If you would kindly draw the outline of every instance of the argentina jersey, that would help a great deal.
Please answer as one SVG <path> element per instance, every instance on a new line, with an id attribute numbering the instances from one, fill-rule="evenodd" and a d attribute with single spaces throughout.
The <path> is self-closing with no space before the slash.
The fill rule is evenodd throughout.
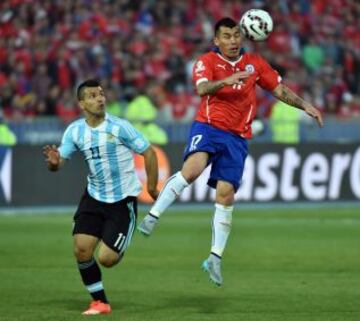
<path id="1" fill-rule="evenodd" d="M 80 119 L 70 124 L 65 131 L 62 140 L 59 150 L 61 158 L 69 159 L 74 152 L 78 150 L 83 154 L 88 165 L 89 170 L 87 190 L 92 197 L 100 202 L 113 203 L 119 201 L 129 196 L 137 196 L 141 191 L 141 185 L 135 171 L 132 151 L 140 154 L 144 152 L 150 145 L 140 132 L 135 129 L 128 121 L 106 114 L 105 121 L 95 128 L 90 127 L 84 119 Z"/>

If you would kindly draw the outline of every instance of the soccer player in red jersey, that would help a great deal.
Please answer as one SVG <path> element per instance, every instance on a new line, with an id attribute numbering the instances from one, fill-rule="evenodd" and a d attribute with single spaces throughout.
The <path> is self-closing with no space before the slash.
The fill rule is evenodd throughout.
<path id="1" fill-rule="evenodd" d="M 246 53 L 240 48 L 242 40 L 238 24 L 230 18 L 224 18 L 216 23 L 214 42 L 217 49 L 200 56 L 194 66 L 193 73 L 193 79 L 197 93 L 201 98 L 201 104 L 195 120 L 192 126 L 184 157 L 185 161 L 181 170 L 169 178 L 155 203 L 138 228 L 144 235 L 150 235 L 159 220 L 162 213 L 171 205 L 184 189 L 196 179 L 208 165 L 212 164 L 208 185 L 216 189 L 215 212 L 212 224 L 212 243 L 209 257 L 203 262 L 202 266 L 209 274 L 211 281 L 218 285 L 223 283 L 221 272 L 221 260 L 231 228 L 234 196 L 239 187 L 248 151 L 247 140 L 252 137 L 251 124 L 256 114 L 256 98 L 255 89 L 256 85 L 272 93 L 274 97 L 296 108 L 303 110 L 317 121 L 319 125 L 323 125 L 321 113 L 314 107 L 295 94 L 292 90 L 281 83 L 281 77 L 262 57 L 256 54 Z"/>

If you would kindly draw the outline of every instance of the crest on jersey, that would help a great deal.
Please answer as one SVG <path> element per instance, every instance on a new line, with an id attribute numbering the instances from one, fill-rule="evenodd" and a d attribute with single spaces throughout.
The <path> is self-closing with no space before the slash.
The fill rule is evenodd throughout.
<path id="1" fill-rule="evenodd" d="M 116 141 L 115 140 L 115 136 L 114 136 L 111 134 L 107 134 L 107 141 L 112 142 Z"/>
<path id="2" fill-rule="evenodd" d="M 248 73 L 253 73 L 255 70 L 254 66 L 251 64 L 247 64 L 245 67 L 245 71 L 250 72 Z"/>
<path id="3" fill-rule="evenodd" d="M 205 67 L 202 61 L 200 60 L 196 63 L 195 68 L 195 73 L 199 73 L 205 70 Z"/>

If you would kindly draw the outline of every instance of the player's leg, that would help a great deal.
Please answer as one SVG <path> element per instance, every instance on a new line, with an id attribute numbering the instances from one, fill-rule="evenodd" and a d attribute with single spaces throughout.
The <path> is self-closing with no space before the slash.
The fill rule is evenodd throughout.
<path id="1" fill-rule="evenodd" d="M 234 197 L 234 188 L 232 184 L 224 181 L 217 181 L 215 211 L 212 223 L 212 241 L 210 255 L 203 263 L 203 268 L 209 272 L 210 279 L 216 284 L 220 286 L 223 282 L 221 271 L 221 259 L 226 246 L 227 240 L 230 234 L 231 228 Z"/>
<path id="2" fill-rule="evenodd" d="M 181 170 L 168 179 L 157 200 L 150 211 L 150 213 L 158 217 L 173 203 L 183 190 L 186 187 L 194 181 L 203 171 L 206 168 L 209 157 L 207 152 L 197 152 L 190 155 L 185 161 Z"/>
<path id="3" fill-rule="evenodd" d="M 130 197 L 112 204 L 107 204 L 106 208 L 105 221 L 102 232 L 102 240 L 100 243 L 98 255 L 98 260 L 102 266 L 109 268 L 117 264 L 122 258 L 126 250 L 130 245 L 136 224 L 137 214 L 137 201 L 136 197 Z"/>
<path id="4" fill-rule="evenodd" d="M 144 235 L 150 235 L 157 223 L 159 218 L 166 209 L 172 204 L 185 188 L 195 180 L 203 171 L 207 167 L 209 160 L 209 155 L 216 153 L 216 146 L 212 143 L 210 133 L 212 129 L 209 125 L 198 122 L 194 122 L 191 129 L 187 145 L 185 150 L 184 157 L 185 161 L 181 170 L 167 180 L 158 198 L 152 207 L 149 213 L 140 224 L 138 228 Z"/>
<path id="5" fill-rule="evenodd" d="M 93 255 L 97 244 L 98 244 L 99 240 L 98 238 L 90 235 L 82 234 L 74 234 L 74 250 L 77 261 L 80 274 L 84 283 L 93 300 L 88 308 L 81 314 L 86 315 L 105 314 L 111 312 L 111 309 L 106 297 L 102 281 L 101 271 Z"/>
<path id="6" fill-rule="evenodd" d="M 158 198 L 149 212 L 149 213 L 139 225 L 138 230 L 147 236 L 150 235 L 163 212 L 174 202 L 184 189 L 196 179 L 203 171 L 206 167 L 209 159 L 208 153 L 204 152 L 197 152 L 190 155 L 185 161 L 181 170 L 169 178 L 160 193 Z"/>
<path id="7" fill-rule="evenodd" d="M 225 249 L 226 243 L 231 230 L 232 217 L 234 198 L 235 190 L 234 192 L 234 187 L 231 183 L 224 181 L 219 180 L 217 183 L 215 206 L 215 211 L 212 225 L 213 229 L 212 234 L 212 242 L 211 253 L 219 257 L 221 257 Z"/>
<path id="8" fill-rule="evenodd" d="M 74 217 L 74 227 L 73 231 L 74 241 L 74 251 L 76 259 L 77 259 L 78 267 L 82 280 L 93 300 L 90 305 L 90 306 L 83 314 L 87 315 L 109 313 L 111 310 L 107 300 L 103 285 L 101 271 L 94 257 L 94 251 L 101 237 L 102 219 L 99 207 L 100 202 L 95 201 L 86 191 L 80 203 L 77 211 Z"/>
<path id="9" fill-rule="evenodd" d="M 247 142 L 243 139 L 230 134 L 226 134 L 219 132 L 218 138 L 218 142 L 221 146 L 221 151 L 213 161 L 210 176 L 208 183 L 211 187 L 216 188 L 216 194 L 215 211 L 212 222 L 212 241 L 210 254 L 208 258 L 203 262 L 203 266 L 209 273 L 210 278 L 215 284 L 220 285 L 224 282 L 221 273 L 221 260 L 231 229 L 233 206 L 235 193 L 239 187 L 247 154 Z"/>
<path id="10" fill-rule="evenodd" d="M 106 303 L 108 302 L 105 294 L 102 282 L 102 278 L 100 269 L 93 255 L 97 244 L 98 244 L 99 240 L 98 238 L 90 235 L 84 234 L 74 234 L 74 251 L 76 259 L 78 264 L 78 268 L 84 284 L 94 301 L 101 301 Z"/>

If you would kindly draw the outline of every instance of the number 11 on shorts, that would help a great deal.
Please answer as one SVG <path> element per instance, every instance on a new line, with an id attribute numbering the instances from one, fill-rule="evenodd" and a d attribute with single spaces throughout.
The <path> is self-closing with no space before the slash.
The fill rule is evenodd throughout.
<path id="1" fill-rule="evenodd" d="M 119 251 L 123 245 L 124 242 L 126 238 L 123 234 L 124 233 L 119 233 L 119 235 L 114 244 L 114 247 L 118 249 Z"/>

